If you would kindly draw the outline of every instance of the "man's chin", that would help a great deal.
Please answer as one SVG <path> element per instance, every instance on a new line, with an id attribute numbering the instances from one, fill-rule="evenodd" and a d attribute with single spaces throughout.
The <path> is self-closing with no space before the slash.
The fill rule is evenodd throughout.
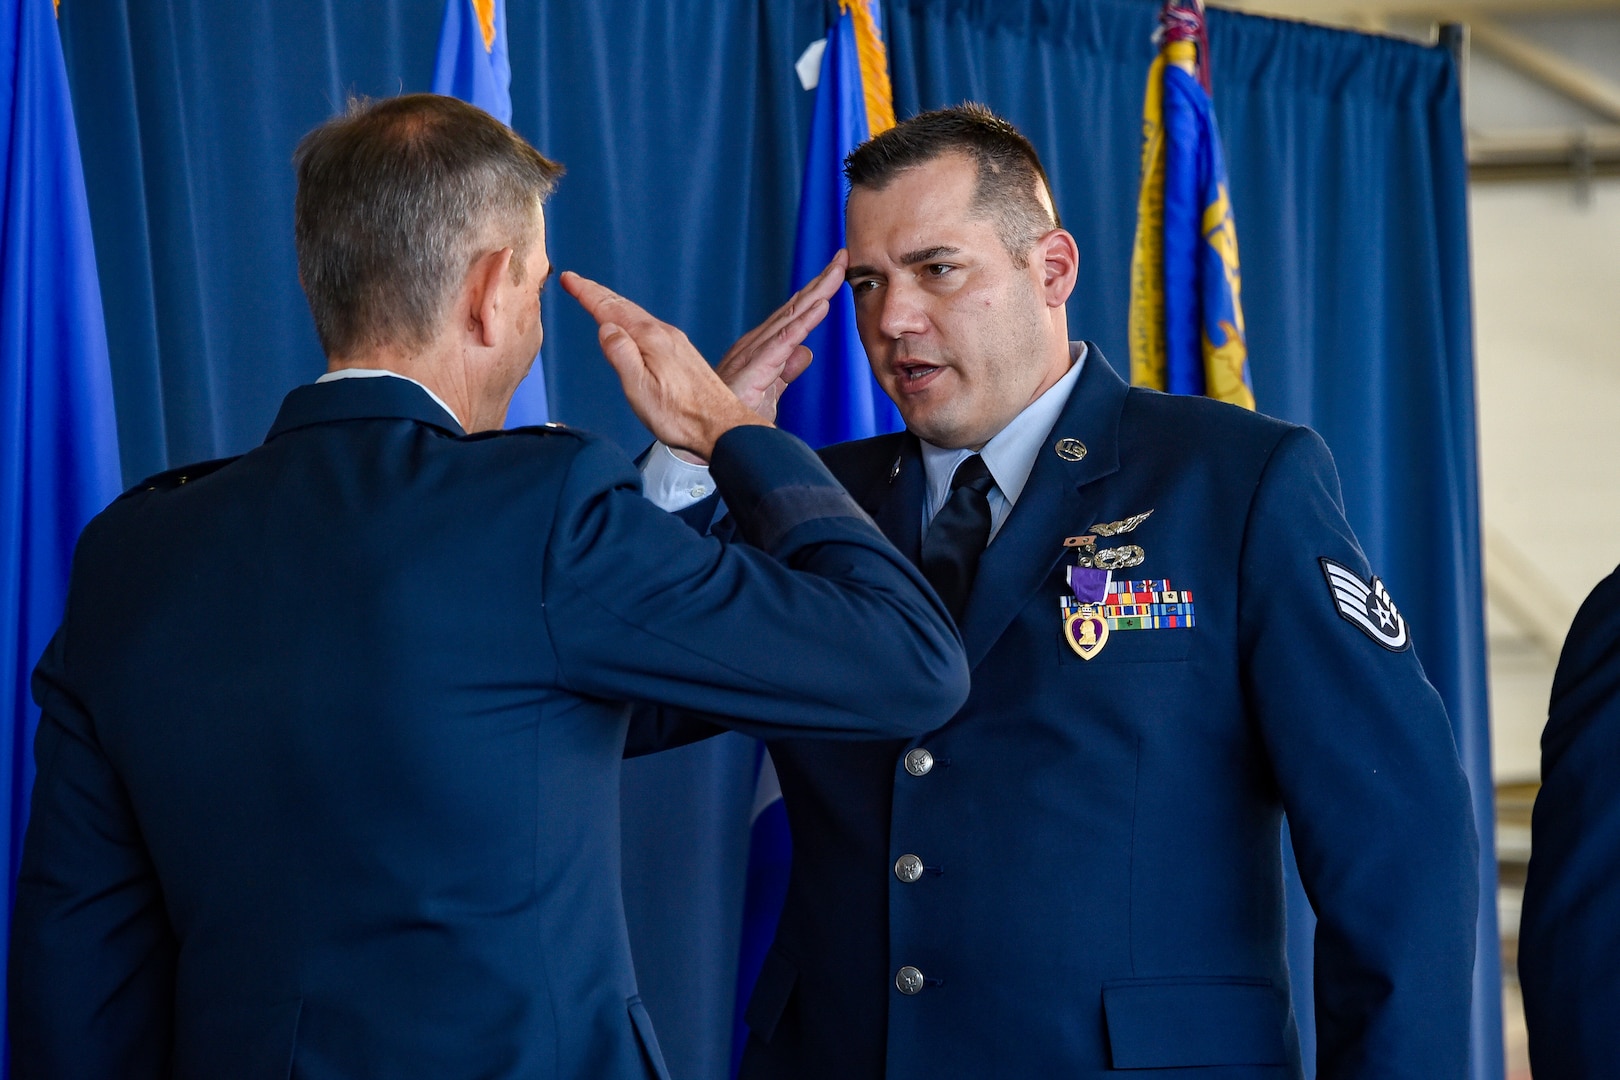
<path id="1" fill-rule="evenodd" d="M 924 441 L 941 449 L 959 449 L 974 446 L 971 434 L 965 433 L 957 426 L 943 421 L 940 417 L 932 415 L 926 410 L 902 410 L 901 414 L 908 431 Z"/>

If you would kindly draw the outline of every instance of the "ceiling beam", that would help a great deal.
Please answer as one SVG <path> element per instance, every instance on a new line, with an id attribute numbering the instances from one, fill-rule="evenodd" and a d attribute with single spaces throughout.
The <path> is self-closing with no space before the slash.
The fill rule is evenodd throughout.
<path id="1" fill-rule="evenodd" d="M 1620 14 L 1620 0 L 1212 0 L 1209 6 L 1272 16 L 1357 26 L 1382 23 L 1390 19 L 1431 19 L 1437 21 L 1472 21 L 1478 16 L 1506 16 L 1593 12 Z"/>
<path id="2" fill-rule="evenodd" d="M 1591 179 L 1596 177 L 1620 175 L 1620 126 L 1594 126 L 1581 129 L 1542 129 L 1500 132 L 1469 131 L 1467 148 L 1470 177 L 1477 180 L 1508 180 L 1558 178 Z"/>
<path id="3" fill-rule="evenodd" d="M 1576 605 L 1570 601 L 1562 588 L 1545 573 L 1537 562 L 1520 549 L 1507 534 L 1486 522 L 1483 532 L 1483 566 L 1486 592 L 1491 602 L 1497 605 L 1547 657 L 1557 660 L 1576 611 Z"/>
<path id="4" fill-rule="evenodd" d="M 1471 45 L 1487 52 L 1522 74 L 1602 116 L 1607 122 L 1620 124 L 1620 86 L 1566 57 L 1544 47 L 1482 14 L 1476 14 L 1468 19 Z"/>

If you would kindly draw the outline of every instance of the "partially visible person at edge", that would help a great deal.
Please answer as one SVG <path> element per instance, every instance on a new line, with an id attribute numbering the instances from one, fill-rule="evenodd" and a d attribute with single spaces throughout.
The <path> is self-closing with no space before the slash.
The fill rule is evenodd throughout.
<path id="1" fill-rule="evenodd" d="M 354 107 L 310 133 L 299 147 L 296 229 L 300 274 L 327 357 L 328 374 L 290 392 L 263 445 L 237 458 L 181 468 L 140 483 L 87 526 L 77 549 L 65 618 L 36 673 L 38 774 L 12 926 L 9 1013 L 14 1078 L 665 1077 L 665 1068 L 632 971 L 619 887 L 619 773 L 630 701 L 736 717 L 739 730 L 809 737 L 906 737 L 935 727 L 963 701 L 968 683 L 958 636 L 933 593 L 804 447 L 740 402 L 680 333 L 595 283 L 564 274 L 563 285 L 602 323 L 601 344 L 638 416 L 665 442 L 708 457 L 748 546 L 706 541 L 643 499 L 633 464 L 607 442 L 559 427 L 500 431 L 509 402 L 541 344 L 540 296 L 550 271 L 542 205 L 561 170 L 488 115 L 451 98 L 412 95 Z M 727 357 L 733 389 L 765 411 L 807 356 L 798 343 L 838 285 L 840 263 Z M 882 648 L 890 662 L 857 673 Z"/>
<path id="2" fill-rule="evenodd" d="M 1519 929 L 1518 970 L 1524 1001 L 1530 1065 L 1536 1080 L 1603 1080 L 1620 1076 L 1620 573 L 1617 569 L 1597 585 L 1579 609 L 1561 651 L 1551 689 L 1548 718 L 1541 741 L 1541 786 L 1534 803 L 1530 858 Z"/>
<path id="3" fill-rule="evenodd" d="M 1151 1075 L 1300 1078 L 1303 1068 L 1287 970 L 1279 830 L 1286 811 L 1302 880 L 1317 914 L 1314 992 L 1319 1080 L 1445 1080 L 1466 1075 L 1477 899 L 1477 845 L 1468 792 L 1445 711 L 1416 658 L 1406 624 L 1351 533 L 1329 451 L 1313 431 L 1210 400 L 1129 389 L 1093 342 L 1070 341 L 1065 310 L 1081 268 L 1034 148 L 1011 124 L 972 104 L 918 115 L 857 148 L 846 161 L 848 268 L 859 332 L 876 378 L 904 417 L 906 432 L 823 448 L 823 460 L 896 545 L 922 568 L 958 620 L 972 669 L 972 695 L 952 720 L 917 738 L 843 745 L 767 735 L 791 824 L 794 858 L 785 910 L 748 1010 L 744 1080 Z M 702 472 L 655 448 L 643 470 L 648 494 L 702 526 L 712 507 L 683 505 Z M 871 660 L 823 676 L 859 678 Z"/>

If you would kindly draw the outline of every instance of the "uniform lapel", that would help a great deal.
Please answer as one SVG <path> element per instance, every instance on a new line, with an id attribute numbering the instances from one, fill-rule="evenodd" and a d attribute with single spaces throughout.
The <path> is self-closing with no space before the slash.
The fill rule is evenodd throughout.
<path id="1" fill-rule="evenodd" d="M 877 486 L 868 508 L 883 533 L 914 565 L 919 563 L 922 531 L 922 517 L 926 491 L 926 479 L 918 440 L 908 432 L 900 436 L 897 456 L 882 463 L 884 481 Z"/>
<path id="2" fill-rule="evenodd" d="M 1020 499 L 983 555 L 960 625 L 970 667 L 976 666 L 1047 577 L 1063 554 L 1062 539 L 1081 532 L 1093 523 L 1097 492 L 1086 486 L 1119 470 L 1118 428 L 1128 388 L 1093 344 L 1089 345 L 1085 366 L 1067 404 L 1039 453 Z M 1054 451 L 1059 439 L 1078 439 L 1088 450 L 1080 461 L 1065 460 Z"/>

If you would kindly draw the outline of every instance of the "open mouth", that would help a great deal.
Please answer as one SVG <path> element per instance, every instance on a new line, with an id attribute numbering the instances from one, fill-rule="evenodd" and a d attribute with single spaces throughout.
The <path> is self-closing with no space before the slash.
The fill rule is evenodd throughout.
<path id="1" fill-rule="evenodd" d="M 902 392 L 914 392 L 919 391 L 931 383 L 938 374 L 944 369 L 939 366 L 918 362 L 904 361 L 895 366 L 899 376 L 898 385 Z"/>

